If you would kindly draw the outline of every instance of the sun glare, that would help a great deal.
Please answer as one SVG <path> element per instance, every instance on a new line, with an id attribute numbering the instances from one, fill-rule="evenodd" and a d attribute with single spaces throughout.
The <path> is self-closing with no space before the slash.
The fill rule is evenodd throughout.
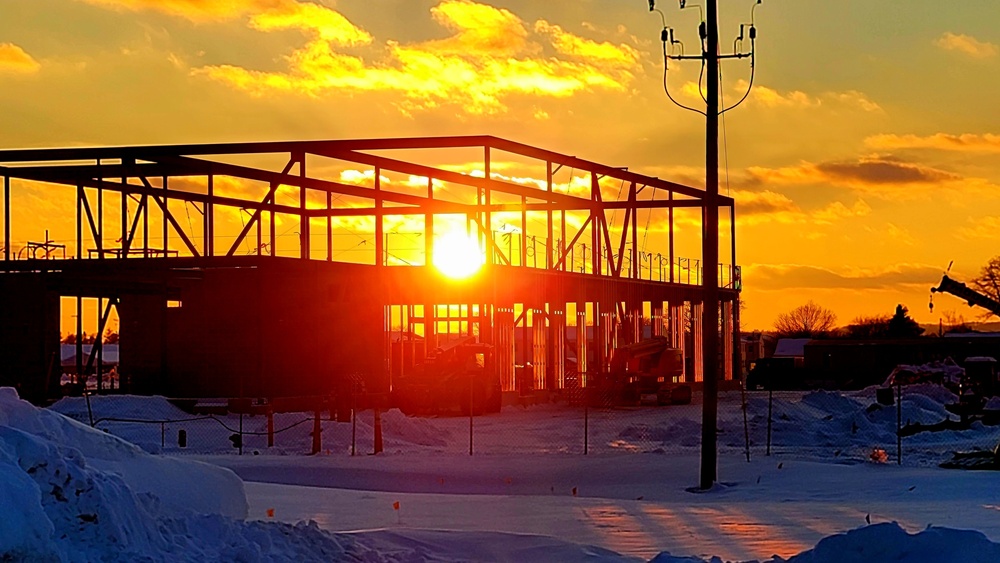
<path id="1" fill-rule="evenodd" d="M 450 278 L 461 279 L 469 277 L 476 273 L 482 266 L 484 262 L 484 256 L 476 240 L 462 232 L 451 232 L 436 238 L 434 246 L 433 264 L 439 271 Z"/>

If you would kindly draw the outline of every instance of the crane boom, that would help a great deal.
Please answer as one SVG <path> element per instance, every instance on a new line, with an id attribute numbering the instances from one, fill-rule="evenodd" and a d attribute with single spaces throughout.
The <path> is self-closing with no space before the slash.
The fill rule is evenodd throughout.
<path id="1" fill-rule="evenodd" d="M 931 287 L 931 293 L 949 293 L 966 301 L 969 306 L 978 306 L 985 309 L 1000 317 L 1000 302 L 989 297 L 970 288 L 965 284 L 952 279 L 944 275 L 938 287 Z"/>

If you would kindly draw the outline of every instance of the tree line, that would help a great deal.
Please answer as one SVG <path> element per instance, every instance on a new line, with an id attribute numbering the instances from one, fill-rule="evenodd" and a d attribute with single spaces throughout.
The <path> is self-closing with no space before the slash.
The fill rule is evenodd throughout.
<path id="1" fill-rule="evenodd" d="M 923 335 L 924 329 L 908 315 L 908 308 L 901 304 L 897 305 L 893 315 L 888 314 L 857 317 L 845 327 L 837 328 L 837 318 L 835 312 L 811 301 L 788 312 L 779 314 L 774 324 L 775 333 L 780 337 L 799 338 L 812 338 L 835 337 L 859 339 L 909 338 Z M 995 300 L 1000 301 L 1000 255 L 989 260 L 978 275 L 967 284 L 973 289 Z M 946 312 L 944 316 L 949 326 L 949 332 L 972 332 L 962 316 Z M 982 315 L 983 320 L 996 316 L 985 310 Z"/>

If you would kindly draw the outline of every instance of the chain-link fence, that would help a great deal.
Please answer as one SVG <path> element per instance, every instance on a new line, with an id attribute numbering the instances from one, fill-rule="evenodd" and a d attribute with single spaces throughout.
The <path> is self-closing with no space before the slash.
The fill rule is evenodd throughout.
<path id="1" fill-rule="evenodd" d="M 767 455 L 922 465 L 947 465 L 956 458 L 995 459 L 1000 436 L 1000 412 L 982 408 L 986 406 L 982 401 L 973 407 L 963 402 L 960 397 L 940 385 L 899 385 L 892 387 L 869 388 L 857 391 L 752 391 L 748 393 L 748 430 L 752 451 Z"/>
<path id="2" fill-rule="evenodd" d="M 216 401 L 170 401 L 161 397 L 101 396 L 64 399 L 51 408 L 136 444 L 150 452 L 173 454 L 321 454 L 338 455 L 436 453 L 484 455 L 507 454 L 603 455 L 616 453 L 695 454 L 701 451 L 702 396 L 696 389 L 689 403 L 665 405 L 612 404 L 580 392 L 508 397 L 500 413 L 427 416 L 410 416 L 390 406 L 386 397 L 362 395 L 340 403 L 328 397 L 303 398 L 283 404 L 244 400 Z M 744 457 L 775 456 L 809 459 L 936 465 L 958 459 L 956 466 L 981 464 L 988 458 L 995 463 L 994 450 L 1000 440 L 1000 414 L 980 402 L 974 409 L 941 385 L 912 385 L 854 391 L 725 391 L 720 394 L 718 425 L 719 455 Z"/>

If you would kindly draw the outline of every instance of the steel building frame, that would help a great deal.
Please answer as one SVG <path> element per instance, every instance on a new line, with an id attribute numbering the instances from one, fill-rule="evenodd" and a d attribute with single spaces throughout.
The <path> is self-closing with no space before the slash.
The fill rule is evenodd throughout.
<path id="1" fill-rule="evenodd" d="M 8 150 L 0 150 L 0 174 L 3 178 L 4 244 L 0 275 L 31 272 L 70 274 L 96 271 L 121 281 L 138 270 L 220 268 L 243 264 L 284 264 L 295 259 L 276 254 L 275 213 L 292 217 L 298 224 L 297 260 L 337 263 L 333 240 L 336 218 L 366 218 L 374 221 L 374 277 L 384 289 L 385 360 L 391 369 L 393 319 L 399 319 L 400 339 L 418 324 L 424 338 L 423 351 L 433 347 L 441 318 L 448 333 L 453 320 L 462 331 L 498 345 L 514 338 L 514 327 L 520 327 L 525 351 L 547 365 L 547 379 L 536 374 L 533 384 L 511 383 L 520 389 L 561 385 L 562 342 L 567 325 L 593 326 L 596 370 L 606 369 L 612 345 L 641 338 L 643 318 L 653 319 L 653 334 L 672 334 L 676 344 L 683 345 L 682 315 L 688 314 L 697 326 L 702 292 L 698 267 L 687 261 L 688 279 L 680 277 L 685 259 L 675 255 L 675 208 L 727 208 L 731 222 L 732 257 L 736 256 L 734 200 L 719 195 L 711 202 L 703 190 L 491 136 L 442 137 Z M 76 188 L 75 255 L 66 260 L 51 254 L 51 241 L 33 243 L 27 259 L 12 250 L 12 180 L 26 180 Z M 435 218 L 458 215 L 486 250 L 484 273 L 462 288 L 434 277 L 427 266 L 433 262 Z M 385 219 L 391 216 L 423 217 L 424 266 L 389 265 Z M 720 265 L 726 378 L 738 363 L 740 273 L 737 265 Z M 464 148 L 482 155 L 475 175 L 386 156 L 385 152 Z M 641 211 L 666 213 L 669 245 L 657 254 L 639 249 Z M 324 177 L 306 162 L 338 161 L 374 169 L 371 185 L 357 185 Z M 533 184 L 504 178 L 490 168 L 499 155 L 511 155 L 545 171 Z M 104 298 L 98 323 L 102 329 L 118 296 L 100 289 L 91 275 L 86 287 L 63 281 L 65 296 Z M 263 183 L 267 190 L 263 198 L 216 194 L 216 180 L 221 176 Z M 517 254 L 499 244 L 494 226 L 498 214 L 521 216 Z M 231 243 L 216 233 L 217 213 L 225 206 L 250 215 Z M 582 196 L 558 190 L 552 176 L 566 168 L 585 174 L 591 193 Z M 381 181 L 384 172 L 426 179 L 425 192 L 397 190 Z M 120 198 L 120 232 L 106 233 L 104 213 L 106 196 Z M 200 241 L 190 220 L 186 230 L 170 203 L 183 201 L 200 215 Z M 286 163 L 279 171 L 232 160 L 277 155 Z M 171 188 L 172 178 L 204 178 L 202 190 Z M 312 248 L 316 223 L 325 220 L 325 254 Z M 297 190 L 298 204 L 278 203 L 278 189 L 284 186 Z M 530 235 L 527 214 L 544 214 L 544 230 Z M 161 225 L 162 246 L 151 246 L 150 218 Z M 464 202 L 444 194 L 439 182 L 467 192 Z M 513 342 L 509 354 L 501 354 L 498 370 L 514 370 Z M 620 184 L 619 197 L 609 198 L 601 184 L 612 179 Z M 694 345 L 691 381 L 700 371 L 699 346 Z M 257 241 L 252 257 L 238 256 L 247 239 Z M 578 339 L 578 358 L 587 363 L 586 338 Z M 576 323 L 566 322 L 569 308 L 576 309 Z M 612 224 L 619 210 L 625 212 L 621 226 Z M 568 215 L 583 219 L 580 225 L 567 224 Z M 78 373 L 90 372 L 90 365 L 78 365 Z M 535 252 L 540 239 L 545 259 Z M 171 249 L 171 236 L 182 244 Z M 582 253 L 582 269 L 575 271 Z"/>

